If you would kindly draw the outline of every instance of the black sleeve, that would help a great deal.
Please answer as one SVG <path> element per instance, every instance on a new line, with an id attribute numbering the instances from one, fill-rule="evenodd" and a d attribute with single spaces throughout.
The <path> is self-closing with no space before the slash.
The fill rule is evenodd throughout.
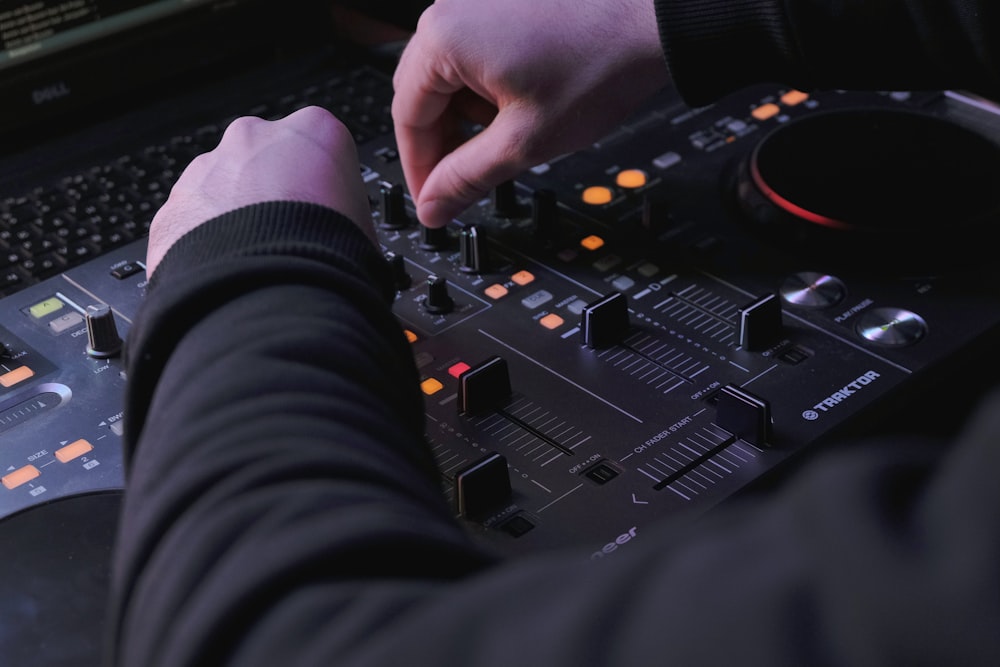
<path id="1" fill-rule="evenodd" d="M 806 90 L 840 88 L 883 90 L 966 89 L 990 97 L 1000 95 L 1000 5 L 993 0 L 707 0 L 655 0 L 659 29 L 670 72 L 684 98 L 692 105 L 708 104 L 724 94 L 754 83 L 776 83 Z"/>
<path id="2" fill-rule="evenodd" d="M 311 632 L 290 609 L 316 588 L 367 579 L 404 581 L 415 575 L 454 580 L 487 560 L 470 545 L 452 517 L 423 436 L 423 410 L 411 350 L 388 307 L 394 294 L 385 258 L 353 224 L 327 208 L 279 202 L 247 208 L 217 218 L 191 232 L 170 250 L 156 272 L 126 343 L 126 495 L 116 556 L 112 625 L 117 665 L 222 664 L 262 622 L 288 623 L 294 638 Z"/>
<path id="3" fill-rule="evenodd" d="M 994 397 L 953 448 L 906 440 L 864 443 L 820 459 L 774 496 L 714 511 L 686 534 L 646 527 L 611 557 L 591 561 L 586 553 L 553 551 L 502 562 L 472 544 L 445 505 L 422 436 L 422 407 L 410 350 L 388 308 L 392 293 L 383 259 L 357 229 L 329 210 L 295 204 L 266 204 L 235 212 L 200 227 L 169 251 L 128 338 L 128 478 L 114 573 L 110 624 L 113 665 L 132 667 L 223 665 L 544 667 L 676 665 L 1000 665 L 1000 484 L 1000 396 Z"/>

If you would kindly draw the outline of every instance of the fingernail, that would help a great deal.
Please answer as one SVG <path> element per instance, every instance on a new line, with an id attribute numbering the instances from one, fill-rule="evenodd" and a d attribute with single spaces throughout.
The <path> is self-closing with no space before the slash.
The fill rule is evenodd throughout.
<path id="1" fill-rule="evenodd" d="M 462 208 L 441 200 L 433 200 L 422 205 L 418 211 L 418 218 L 424 224 L 430 227 L 441 227 L 446 225 L 452 220 L 461 212 Z"/>

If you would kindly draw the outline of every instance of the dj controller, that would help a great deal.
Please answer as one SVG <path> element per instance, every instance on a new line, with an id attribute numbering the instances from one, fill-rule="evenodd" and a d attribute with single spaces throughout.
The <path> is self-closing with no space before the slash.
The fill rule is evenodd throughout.
<path id="1" fill-rule="evenodd" d="M 440 467 L 442 488 L 469 533 L 511 556 L 575 544 L 597 558 L 607 556 L 656 523 L 689 520 L 767 481 L 800 457 L 873 430 L 940 430 L 959 426 L 999 342 L 1000 291 L 987 231 L 1000 220 L 1000 111 L 987 101 L 955 92 L 804 92 L 779 86 L 760 86 L 693 110 L 669 89 L 592 147 L 540 164 L 501 186 L 442 229 L 426 229 L 416 220 L 391 133 L 359 147 L 378 235 L 397 282 L 395 312 L 412 345 L 425 402 L 426 438 Z M 46 585 L 98 596 L 103 580 L 91 570 L 69 585 L 58 574 L 73 546 L 91 542 L 87 558 L 108 554 L 123 479 L 122 442 L 124 371 L 119 348 L 145 295 L 144 241 L 137 241 L 6 298 L 0 311 L 0 551 L 31 553 L 30 562 L 4 576 L 30 578 L 42 598 Z"/>
<path id="2" fill-rule="evenodd" d="M 570 544 L 589 545 L 598 558 L 656 521 L 694 517 L 778 469 L 794 453 L 880 428 L 914 430 L 913 420 L 961 420 L 942 397 L 962 386 L 971 391 L 969 368 L 983 369 L 988 350 L 997 342 L 1000 294 L 989 266 L 991 249 L 975 242 L 1000 215 L 1000 115 L 944 94 L 816 94 L 762 87 L 710 108 L 693 110 L 667 95 L 590 148 L 536 167 L 481 201 L 446 229 L 431 231 L 414 220 L 391 145 L 374 147 L 363 155 L 371 184 L 379 187 L 375 217 L 383 245 L 397 269 L 396 313 L 411 338 L 425 393 L 427 434 L 457 514 L 475 534 L 511 554 Z"/>

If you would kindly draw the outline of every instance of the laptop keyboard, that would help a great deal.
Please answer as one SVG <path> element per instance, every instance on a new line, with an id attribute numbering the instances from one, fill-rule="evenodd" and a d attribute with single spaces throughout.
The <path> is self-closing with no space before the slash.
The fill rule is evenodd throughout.
<path id="1" fill-rule="evenodd" d="M 391 132 L 391 82 L 385 74 L 367 67 L 360 67 L 238 113 L 178 134 L 102 164 L 98 164 L 22 194 L 0 198 L 0 297 L 12 294 L 147 234 L 153 215 L 166 198 L 177 177 L 193 157 L 215 147 L 230 121 L 243 114 L 275 119 L 308 105 L 323 106 L 336 115 L 351 131 L 359 144 Z"/>

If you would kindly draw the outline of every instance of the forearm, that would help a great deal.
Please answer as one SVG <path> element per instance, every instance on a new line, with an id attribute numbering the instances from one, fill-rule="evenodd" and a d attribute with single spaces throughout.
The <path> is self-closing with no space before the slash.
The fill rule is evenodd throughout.
<path id="1" fill-rule="evenodd" d="M 387 306 L 374 248 L 352 224 L 320 215 L 312 227 L 330 226 L 352 241 L 341 244 L 338 259 L 324 262 L 323 234 L 295 236 L 286 222 L 280 245 L 255 235 L 265 221 L 232 220 L 205 224 L 199 243 L 184 242 L 164 261 L 128 344 L 129 393 L 127 402 L 128 490 L 117 554 L 113 608 L 119 664 L 223 664 L 258 623 L 280 623 L 302 593 L 314 586 L 382 577 L 390 580 L 411 573 L 415 562 L 434 563 L 425 576 L 459 577 L 485 562 L 464 537 L 445 502 L 422 435 L 422 407 L 410 350 Z M 218 257 L 207 243 L 221 224 L 244 228 L 247 241 Z"/>
<path id="2" fill-rule="evenodd" d="M 700 105 L 715 101 L 720 96 L 754 83 L 777 83 L 806 89 L 845 88 L 894 90 L 946 88 L 968 88 L 987 95 L 1000 92 L 1000 7 L 991 0 L 855 0 L 833 3 L 816 0 L 710 0 L 702 3 L 685 0 L 655 0 L 659 27 L 665 54 L 674 80 L 689 104 Z"/>

